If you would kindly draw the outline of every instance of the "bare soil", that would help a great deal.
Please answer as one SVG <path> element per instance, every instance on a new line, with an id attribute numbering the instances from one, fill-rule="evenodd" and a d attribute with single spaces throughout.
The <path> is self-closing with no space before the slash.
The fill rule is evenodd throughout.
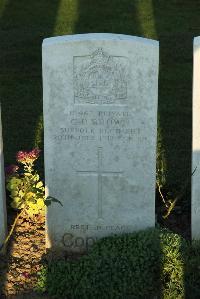
<path id="1" fill-rule="evenodd" d="M 0 256 L 0 299 L 7 298 L 11 299 L 28 298 L 35 298 L 39 299 L 40 297 L 38 294 L 34 294 L 33 291 L 35 287 L 37 279 L 37 274 L 41 267 L 42 263 L 42 259 L 45 254 L 45 241 L 44 216 L 36 216 L 32 219 L 22 216 L 18 221 L 16 227 L 8 245 L 7 252 L 6 254 Z M 9 216 L 10 225 L 13 221 L 15 216 L 12 212 Z M 48 297 L 40 296 L 42 298 L 46 298 Z"/>

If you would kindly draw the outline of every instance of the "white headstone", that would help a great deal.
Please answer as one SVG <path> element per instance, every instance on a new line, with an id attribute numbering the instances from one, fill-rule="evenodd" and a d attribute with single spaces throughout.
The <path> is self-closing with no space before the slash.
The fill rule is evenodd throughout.
<path id="1" fill-rule="evenodd" d="M 7 231 L 7 222 L 6 203 L 5 182 L 4 167 L 3 148 L 2 130 L 1 113 L 1 109 L 0 112 L 0 248 L 3 243 L 4 242 Z"/>
<path id="2" fill-rule="evenodd" d="M 156 161 L 157 107 L 158 83 L 159 46 L 157 41 L 124 35 L 110 34 L 84 34 L 82 35 L 65 36 L 45 39 L 43 43 L 44 130 L 46 194 L 59 199 L 63 204 L 63 208 L 58 204 L 53 204 L 48 208 L 47 219 L 47 246 L 63 246 L 68 250 L 77 251 L 93 243 L 97 238 L 113 234 L 133 231 L 155 226 L 155 183 Z"/>
<path id="3" fill-rule="evenodd" d="M 192 177 L 192 238 L 196 239 L 200 239 L 200 37 L 196 37 L 194 40 L 194 46 L 193 75 L 193 134 L 192 141 L 193 145 L 192 154 L 192 173 L 195 169 L 195 171 Z"/>

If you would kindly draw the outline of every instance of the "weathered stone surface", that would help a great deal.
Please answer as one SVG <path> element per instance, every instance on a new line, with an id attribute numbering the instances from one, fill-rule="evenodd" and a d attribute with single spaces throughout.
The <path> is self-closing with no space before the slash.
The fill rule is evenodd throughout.
<path id="1" fill-rule="evenodd" d="M 195 169 L 195 171 L 192 177 L 192 238 L 196 239 L 200 239 L 200 37 L 196 37 L 194 40 L 194 55 L 193 78 L 193 136 L 192 140 L 193 145 L 192 154 L 192 173 Z"/>
<path id="2" fill-rule="evenodd" d="M 5 238 L 7 231 L 7 222 L 6 203 L 5 184 L 4 166 L 3 149 L 2 131 L 1 114 L 1 109 L 0 112 L 0 246 L 1 246 Z"/>
<path id="3" fill-rule="evenodd" d="M 58 204 L 53 204 L 48 208 L 47 219 L 47 246 L 63 246 L 68 250 L 79 250 L 93 243 L 96 238 L 116 233 L 128 232 L 154 226 L 155 222 L 154 200 L 155 194 L 157 108 L 159 48 L 158 42 L 142 38 L 113 34 L 82 34 L 84 35 L 65 36 L 45 39 L 43 43 L 43 77 L 44 99 L 44 127 L 46 195 L 50 195 L 58 199 L 63 203 L 63 208 Z"/>

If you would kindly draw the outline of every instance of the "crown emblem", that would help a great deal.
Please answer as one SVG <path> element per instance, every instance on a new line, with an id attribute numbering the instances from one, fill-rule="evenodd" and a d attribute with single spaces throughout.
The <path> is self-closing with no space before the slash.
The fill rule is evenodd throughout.
<path id="1" fill-rule="evenodd" d="M 74 86 L 75 102 L 81 103 L 100 104 L 108 104 L 112 103 L 117 100 L 121 101 L 127 98 L 127 76 L 128 60 L 126 57 L 110 56 L 108 53 L 104 52 L 102 48 L 99 48 L 90 55 L 81 57 L 74 57 Z"/>
<path id="2" fill-rule="evenodd" d="M 107 64 L 109 60 L 109 55 L 102 51 L 104 50 L 102 48 L 98 48 L 91 56 L 91 62 L 96 65 L 98 65 Z"/>

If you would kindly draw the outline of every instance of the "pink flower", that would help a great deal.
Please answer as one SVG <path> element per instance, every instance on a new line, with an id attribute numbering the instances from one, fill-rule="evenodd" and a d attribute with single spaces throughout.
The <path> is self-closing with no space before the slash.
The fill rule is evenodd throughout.
<path id="1" fill-rule="evenodd" d="M 23 276 L 26 278 L 30 278 L 30 274 L 27 272 L 23 272 L 22 275 Z"/>
<path id="2" fill-rule="evenodd" d="M 16 156 L 16 160 L 21 163 L 23 164 L 30 163 L 34 161 L 39 157 L 40 151 L 40 150 L 36 148 L 29 152 L 23 151 L 21 151 L 17 152 Z"/>
<path id="3" fill-rule="evenodd" d="M 38 158 L 41 151 L 42 150 L 36 148 L 34 149 L 33 150 L 29 152 L 29 158 L 35 160 Z"/>
<path id="4" fill-rule="evenodd" d="M 17 161 L 22 163 L 26 161 L 26 158 L 28 153 L 24 151 L 19 151 L 18 153 L 17 151 L 16 158 Z"/>
<path id="5" fill-rule="evenodd" d="M 17 172 L 17 170 L 20 168 L 16 165 L 13 164 L 5 167 L 5 171 L 6 177 L 8 177 L 12 175 Z"/>

